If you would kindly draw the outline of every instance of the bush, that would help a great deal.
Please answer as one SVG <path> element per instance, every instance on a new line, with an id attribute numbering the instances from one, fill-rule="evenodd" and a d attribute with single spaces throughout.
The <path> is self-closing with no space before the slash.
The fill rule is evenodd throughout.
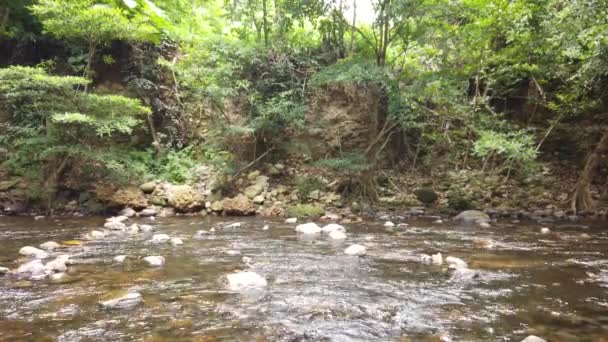
<path id="1" fill-rule="evenodd" d="M 290 217 L 309 218 L 317 218 L 325 214 L 325 210 L 319 206 L 308 204 L 299 204 L 295 206 L 288 208 L 287 212 Z"/>
<path id="2" fill-rule="evenodd" d="M 447 197 L 448 199 L 448 207 L 453 209 L 459 211 L 469 210 L 474 208 L 472 201 L 463 194 L 459 192 L 452 191 L 448 193 Z"/>
<path id="3" fill-rule="evenodd" d="M 310 193 L 316 190 L 322 190 L 325 186 L 323 182 L 317 177 L 311 176 L 298 176 L 295 181 L 296 183 L 296 187 L 299 193 L 303 199 L 308 198 Z"/>
<path id="4" fill-rule="evenodd" d="M 438 195 L 437 194 L 433 189 L 427 188 L 421 188 L 423 189 L 418 189 L 414 192 L 418 200 L 422 203 L 426 204 L 430 204 L 434 203 L 438 199 Z"/>

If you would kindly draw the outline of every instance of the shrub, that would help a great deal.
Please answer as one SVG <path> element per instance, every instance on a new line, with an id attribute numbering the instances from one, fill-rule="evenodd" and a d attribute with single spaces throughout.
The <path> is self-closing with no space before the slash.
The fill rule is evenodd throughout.
<path id="1" fill-rule="evenodd" d="M 418 200 L 422 203 L 427 204 L 431 204 L 435 202 L 438 198 L 438 197 L 437 193 L 433 190 L 429 188 L 420 188 L 422 189 L 418 189 L 414 192 Z"/>
<path id="2" fill-rule="evenodd" d="M 295 181 L 296 183 L 296 187 L 298 191 L 302 198 L 307 198 L 312 191 L 323 189 L 325 185 L 318 177 L 310 176 L 298 176 Z"/>
<path id="3" fill-rule="evenodd" d="M 325 211 L 324 209 L 318 206 L 310 204 L 298 204 L 298 205 L 288 208 L 287 212 L 290 217 L 311 218 L 316 218 L 324 215 Z"/>
<path id="4" fill-rule="evenodd" d="M 448 207 L 453 209 L 459 211 L 469 210 L 474 208 L 472 201 L 465 196 L 465 195 L 460 192 L 456 191 L 452 191 L 447 194 L 448 202 Z"/>

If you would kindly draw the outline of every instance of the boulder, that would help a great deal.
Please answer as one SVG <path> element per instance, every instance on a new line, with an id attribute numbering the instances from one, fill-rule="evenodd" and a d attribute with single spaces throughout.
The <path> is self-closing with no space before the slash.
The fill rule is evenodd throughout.
<path id="1" fill-rule="evenodd" d="M 159 267 L 164 265 L 165 263 L 165 258 L 161 256 L 149 256 L 142 259 L 150 266 L 155 267 Z"/>
<path id="2" fill-rule="evenodd" d="M 477 210 L 466 210 L 457 215 L 453 220 L 463 224 L 473 224 L 490 223 L 490 217 L 485 213 L 481 211 Z"/>
<path id="3" fill-rule="evenodd" d="M 297 222 L 297 218 L 293 217 L 294 218 L 289 218 L 285 220 L 285 223 L 292 224 L 298 223 Z"/>
<path id="4" fill-rule="evenodd" d="M 345 254 L 355 256 L 362 256 L 366 255 L 366 248 L 363 246 L 358 244 L 354 244 L 345 249 L 344 252 Z"/>
<path id="5" fill-rule="evenodd" d="M 258 195 L 253 198 L 253 202 L 256 204 L 263 204 L 265 200 L 265 198 L 262 194 Z"/>
<path id="6" fill-rule="evenodd" d="M 264 191 L 264 186 L 257 183 L 247 187 L 244 191 L 244 193 L 249 199 L 253 199 Z"/>
<path id="7" fill-rule="evenodd" d="M 264 277 L 254 272 L 243 271 L 230 274 L 226 276 L 228 289 L 232 291 L 240 291 L 249 289 L 262 288 L 267 286 L 267 282 Z"/>
<path id="8" fill-rule="evenodd" d="M 222 202 L 223 201 L 215 201 L 211 203 L 210 208 L 213 212 L 221 212 L 224 210 L 224 206 Z"/>
<path id="9" fill-rule="evenodd" d="M 61 247 L 62 246 L 58 243 L 53 241 L 47 241 L 49 242 L 42 243 L 39 247 L 44 250 L 53 250 Z"/>
<path id="10" fill-rule="evenodd" d="M 189 185 L 165 185 L 164 188 L 168 204 L 173 207 L 176 211 L 183 212 L 193 212 L 201 210 L 204 206 L 204 200 L 202 195 Z"/>
<path id="11" fill-rule="evenodd" d="M 254 204 L 250 201 L 248 197 L 242 194 L 240 194 L 233 198 L 225 199 L 223 203 L 225 213 L 229 215 L 244 216 L 254 215 L 256 211 Z"/>
<path id="12" fill-rule="evenodd" d="M 104 224 L 104 228 L 112 230 L 118 230 L 123 231 L 126 229 L 126 225 L 122 222 L 117 221 L 113 221 L 109 220 Z"/>
<path id="13" fill-rule="evenodd" d="M 395 225 L 394 223 L 390 221 L 386 221 L 384 224 L 384 227 L 394 227 Z"/>
<path id="14" fill-rule="evenodd" d="M 302 224 L 296 226 L 295 231 L 300 234 L 310 235 L 319 234 L 321 233 L 321 228 L 316 224 L 312 222 L 308 223 Z"/>
<path id="15" fill-rule="evenodd" d="M 29 257 L 32 257 L 38 259 L 43 259 L 48 257 L 48 253 L 42 250 L 35 247 L 29 246 L 24 246 L 26 247 L 22 247 L 19 251 L 19 254 Z"/>
<path id="16" fill-rule="evenodd" d="M 158 184 L 157 183 L 152 181 L 153 182 L 147 182 L 140 185 L 139 188 L 144 194 L 152 194 L 156 188 Z"/>
<path id="17" fill-rule="evenodd" d="M 140 293 L 134 292 L 127 292 L 125 293 L 121 292 L 112 298 L 99 302 L 99 305 L 104 308 L 111 309 L 123 309 L 135 307 L 143 302 L 143 299 Z"/>
<path id="18" fill-rule="evenodd" d="M 122 216 L 130 218 L 136 215 L 136 211 L 133 208 L 127 207 L 123 209 L 119 212 L 120 217 L 121 216 Z"/>
<path id="19" fill-rule="evenodd" d="M 140 189 L 136 188 L 127 188 L 125 189 L 121 189 L 115 192 L 112 196 L 110 200 L 111 204 L 115 206 L 122 207 L 128 207 L 136 209 L 142 209 L 148 206 L 148 202 L 144 196 L 144 194 Z"/>
<path id="20" fill-rule="evenodd" d="M 159 214 L 159 209 L 156 207 L 150 207 L 143 209 L 139 214 L 139 216 L 143 217 L 147 217 L 156 216 Z"/>
<path id="21" fill-rule="evenodd" d="M 534 335 L 529 335 L 524 339 L 520 342 L 546 342 L 546 340 Z"/>
<path id="22" fill-rule="evenodd" d="M 443 263 L 443 258 L 441 253 L 436 253 L 431 256 L 431 260 L 432 264 L 437 265 L 442 265 Z"/>

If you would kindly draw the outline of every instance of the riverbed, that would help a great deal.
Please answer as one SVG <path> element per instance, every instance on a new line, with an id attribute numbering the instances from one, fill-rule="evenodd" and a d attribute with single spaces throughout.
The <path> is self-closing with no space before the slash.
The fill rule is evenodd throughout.
<path id="1" fill-rule="evenodd" d="M 386 228 L 381 221 L 345 224 L 348 238 L 343 242 L 330 241 L 324 236 L 303 239 L 294 232 L 295 225 L 276 220 L 194 217 L 132 220 L 153 226 L 154 232 L 114 235 L 90 241 L 83 240 L 83 235 L 104 225 L 104 218 L 33 219 L 0 217 L 0 266 L 15 269 L 26 260 L 17 253 L 24 245 L 36 246 L 50 240 L 67 245 L 54 253 L 70 254 L 73 261 L 62 281 L 41 280 L 35 281 L 12 274 L 0 276 L 0 340 L 5 341 L 520 341 L 528 335 L 537 335 L 549 341 L 608 341 L 608 232 L 606 222 L 570 222 L 543 224 L 501 221 L 488 228 L 455 225 L 449 221 L 417 220 L 398 222 L 406 224 Z M 268 285 L 260 291 L 248 293 L 228 291 L 224 279 L 226 275 L 241 270 L 256 272 L 266 278 Z M 437 265 L 421 262 L 421 255 L 438 253 L 463 259 L 475 273 L 474 277 L 456 277 L 446 264 Z M 121 291 L 136 291 L 143 296 L 143 304 L 126 309 L 105 310 L 97 304 L 102 298 Z M 151 244 L 151 235 L 160 233 L 183 239 L 184 245 Z M 366 246 L 367 255 L 361 257 L 345 255 L 344 249 L 354 243 Z M 150 267 L 140 258 L 159 254 L 167 259 L 163 267 Z M 123 264 L 112 259 L 120 254 L 128 256 Z M 233 222 L 242 222 L 239 227 L 226 227 Z M 548 227 L 550 232 L 541 233 L 541 227 Z M 208 232 L 194 237 L 200 229 Z"/>

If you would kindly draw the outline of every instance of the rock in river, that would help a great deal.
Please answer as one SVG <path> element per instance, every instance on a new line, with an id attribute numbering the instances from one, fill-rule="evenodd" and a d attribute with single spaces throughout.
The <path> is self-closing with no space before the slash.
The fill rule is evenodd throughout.
<path id="1" fill-rule="evenodd" d="M 346 229 L 341 225 L 332 223 L 332 224 L 325 225 L 325 226 L 321 228 L 321 233 L 325 234 L 329 234 L 335 231 L 338 231 L 344 233 L 346 232 Z"/>
<path id="2" fill-rule="evenodd" d="M 66 263 L 70 258 L 70 256 L 66 254 L 59 256 L 52 261 L 48 262 L 45 266 L 45 270 L 52 272 L 65 272 L 67 269 Z"/>
<path id="3" fill-rule="evenodd" d="M 48 253 L 42 250 L 35 247 L 29 246 L 24 246 L 26 247 L 22 247 L 19 251 L 19 254 L 29 257 L 33 257 L 37 259 L 43 259 L 48 257 Z"/>
<path id="4" fill-rule="evenodd" d="M 254 272 L 242 271 L 243 272 L 238 272 L 227 275 L 226 278 L 228 282 L 228 289 L 232 291 L 240 291 L 248 289 L 257 288 L 262 288 L 267 286 L 267 282 L 264 277 Z"/>
<path id="5" fill-rule="evenodd" d="M 155 267 L 159 267 L 164 265 L 165 263 L 165 258 L 161 256 L 149 256 L 142 259 L 150 266 Z"/>
<path id="6" fill-rule="evenodd" d="M 477 210 L 467 210 L 462 212 L 452 219 L 458 222 L 465 224 L 480 224 L 484 223 L 486 224 L 490 222 L 490 217 L 485 213 L 481 211 Z"/>
<path id="7" fill-rule="evenodd" d="M 450 256 L 449 256 L 444 260 L 448 263 L 449 267 L 450 268 L 455 269 L 462 268 L 466 268 L 468 267 L 467 263 L 463 260 L 459 258 Z"/>
<path id="8" fill-rule="evenodd" d="M 32 276 L 36 276 L 45 274 L 45 268 L 41 261 L 37 259 L 26 263 L 20 266 L 16 271 L 16 273 L 20 274 L 24 274 L 28 273 Z"/>
<path id="9" fill-rule="evenodd" d="M 0 267 L 0 275 L 2 275 L 6 274 L 10 271 L 9 268 L 4 267 Z"/>
<path id="10" fill-rule="evenodd" d="M 125 293 L 121 293 L 114 297 L 106 300 L 100 301 L 98 304 L 104 308 L 113 309 L 121 309 L 130 308 L 138 305 L 143 302 L 141 294 L 134 292 L 129 292 Z"/>
<path id="11" fill-rule="evenodd" d="M 329 238 L 333 240 L 345 240 L 347 236 L 346 235 L 344 232 L 338 230 L 334 230 L 336 231 L 332 231 L 329 235 Z"/>
<path id="12" fill-rule="evenodd" d="M 547 341 L 537 336 L 533 335 L 529 335 L 524 339 L 520 342 L 545 342 Z"/>
<path id="13" fill-rule="evenodd" d="M 49 242 L 42 243 L 39 247 L 44 250 L 53 250 L 61 247 L 62 246 L 58 243 L 53 241 L 47 241 Z"/>
<path id="14" fill-rule="evenodd" d="M 170 237 L 166 234 L 154 234 L 152 238 L 151 242 L 156 244 L 165 243 L 169 241 L 170 241 Z"/>
<path id="15" fill-rule="evenodd" d="M 244 216 L 254 215 L 256 210 L 256 209 L 252 201 L 246 196 L 242 194 L 240 194 L 235 197 L 226 199 L 223 202 L 224 211 L 225 211 L 227 215 Z"/>
<path id="16" fill-rule="evenodd" d="M 173 246 L 183 245 L 184 243 L 182 239 L 178 238 L 171 238 L 170 240 L 170 244 Z"/>
<path id="17" fill-rule="evenodd" d="M 364 246 L 356 244 L 350 246 L 344 250 L 344 253 L 348 255 L 359 256 L 364 256 L 366 253 L 366 249 Z"/>
<path id="18" fill-rule="evenodd" d="M 301 234 L 310 235 L 318 234 L 321 232 L 321 228 L 316 224 L 312 222 L 308 223 L 302 224 L 296 226 L 296 232 Z"/>
<path id="19" fill-rule="evenodd" d="M 119 263 L 124 263 L 125 259 L 126 261 L 127 256 L 125 255 L 118 255 L 113 258 L 114 262 Z"/>

